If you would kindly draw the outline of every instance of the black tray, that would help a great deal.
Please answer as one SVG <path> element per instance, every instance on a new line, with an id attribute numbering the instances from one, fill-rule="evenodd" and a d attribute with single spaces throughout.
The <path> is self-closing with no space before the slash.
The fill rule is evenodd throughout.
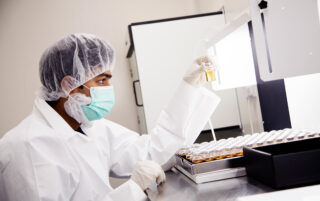
<path id="1" fill-rule="evenodd" d="M 247 175 L 268 185 L 278 189 L 283 188 L 302 185 L 312 183 L 316 183 L 320 182 L 320 138 L 314 138 L 305 140 L 267 146 L 255 148 L 244 148 L 244 158 Z"/>

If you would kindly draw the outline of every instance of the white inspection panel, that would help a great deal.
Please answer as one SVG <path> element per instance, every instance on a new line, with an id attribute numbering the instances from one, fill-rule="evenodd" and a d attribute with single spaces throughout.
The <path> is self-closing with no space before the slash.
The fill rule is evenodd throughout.
<path id="1" fill-rule="evenodd" d="M 308 75 L 290 78 L 285 79 L 285 85 L 288 104 L 290 116 L 290 120 L 292 125 L 292 128 L 297 129 L 304 129 L 309 130 L 320 131 L 320 103 L 320 73 L 318 74 Z"/>
<path id="2" fill-rule="evenodd" d="M 257 0 L 250 0 L 250 6 L 257 53 L 258 59 L 259 69 L 261 77 L 264 81 L 280 79 L 295 76 L 316 73 L 320 73 L 320 34 L 319 11 L 319 0 L 268 0 L 268 7 L 262 11 L 263 15 L 261 15 Z"/>
<path id="3" fill-rule="evenodd" d="M 210 30 L 214 30 L 223 27 L 225 23 L 224 15 L 223 14 L 213 15 L 153 23 L 137 25 L 132 26 L 132 33 L 135 49 L 138 70 L 141 87 L 142 97 L 146 120 L 147 131 L 153 128 L 162 108 L 169 100 L 178 85 L 181 81 L 184 74 L 195 59 L 195 50 L 200 41 L 207 37 Z M 238 107 L 234 107 L 234 110 L 227 114 L 226 111 L 221 111 L 221 114 L 215 113 L 214 115 L 219 116 L 219 121 L 213 123 L 215 128 L 230 126 L 239 125 Z M 224 93 L 224 96 L 230 96 L 232 104 L 236 105 L 236 98 L 233 93 Z"/>
<path id="4" fill-rule="evenodd" d="M 252 51 L 251 40 L 248 25 L 247 23 L 244 23 L 231 33 L 220 39 L 215 45 L 216 50 L 216 54 L 219 64 L 219 68 L 218 73 L 219 77 L 218 81 L 212 82 L 212 87 L 216 90 L 221 90 L 240 87 L 256 85 L 256 78 L 253 58 Z"/>

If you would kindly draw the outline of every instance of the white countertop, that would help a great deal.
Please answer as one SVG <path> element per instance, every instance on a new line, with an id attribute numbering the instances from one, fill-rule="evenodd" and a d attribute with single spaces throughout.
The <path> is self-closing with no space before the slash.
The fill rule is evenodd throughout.
<path id="1" fill-rule="evenodd" d="M 296 188 L 267 193 L 263 193 L 261 194 L 243 197 L 238 198 L 237 201 L 258 201 L 256 200 L 263 201 L 292 201 L 320 201 L 320 185 L 314 185 L 312 186 L 311 186 Z"/>

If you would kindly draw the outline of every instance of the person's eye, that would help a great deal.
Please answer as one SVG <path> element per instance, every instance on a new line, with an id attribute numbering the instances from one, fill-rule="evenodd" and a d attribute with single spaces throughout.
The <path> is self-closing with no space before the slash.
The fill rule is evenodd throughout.
<path id="1" fill-rule="evenodd" d="M 101 84 L 105 84 L 106 79 L 105 78 L 103 79 L 98 80 L 98 83 Z"/>

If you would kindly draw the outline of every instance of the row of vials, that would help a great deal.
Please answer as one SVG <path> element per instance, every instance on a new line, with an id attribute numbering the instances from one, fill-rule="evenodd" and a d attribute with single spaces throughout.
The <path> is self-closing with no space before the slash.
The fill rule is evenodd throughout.
<path id="1" fill-rule="evenodd" d="M 221 159 L 234 157 L 243 155 L 243 147 L 249 147 L 251 148 L 268 145 L 288 142 L 317 137 L 320 137 L 319 132 L 301 130 L 303 131 L 289 129 L 280 130 L 260 133 L 251 134 L 247 134 L 243 136 L 233 137 L 227 139 L 223 139 L 216 141 L 206 142 L 199 144 L 193 144 L 192 146 L 179 149 L 176 154 L 186 158 L 193 163 L 198 163 Z"/>

